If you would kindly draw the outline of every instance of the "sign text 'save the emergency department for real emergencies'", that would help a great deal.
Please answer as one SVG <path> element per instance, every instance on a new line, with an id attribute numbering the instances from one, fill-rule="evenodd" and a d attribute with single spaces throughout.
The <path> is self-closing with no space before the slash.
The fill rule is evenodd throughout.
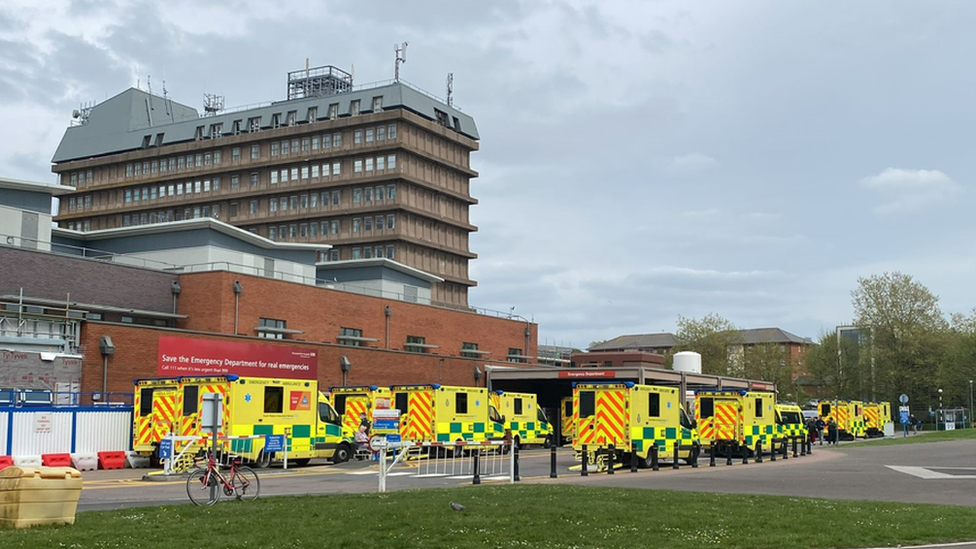
<path id="1" fill-rule="evenodd" d="M 293 347 L 173 337 L 160 337 L 158 343 L 158 357 L 157 374 L 166 377 L 194 375 L 235 375 L 266 378 L 317 379 L 317 351 Z"/>

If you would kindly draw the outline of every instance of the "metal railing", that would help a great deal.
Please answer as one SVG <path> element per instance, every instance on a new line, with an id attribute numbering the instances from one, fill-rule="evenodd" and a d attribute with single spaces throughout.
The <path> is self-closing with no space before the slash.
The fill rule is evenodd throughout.
<path id="1" fill-rule="evenodd" d="M 134 401 L 133 393 L 117 392 L 104 393 L 71 391 L 56 391 L 40 389 L 8 388 L 0 388 L 0 408 L 35 408 L 58 407 L 93 407 L 122 408 L 131 407 Z"/>

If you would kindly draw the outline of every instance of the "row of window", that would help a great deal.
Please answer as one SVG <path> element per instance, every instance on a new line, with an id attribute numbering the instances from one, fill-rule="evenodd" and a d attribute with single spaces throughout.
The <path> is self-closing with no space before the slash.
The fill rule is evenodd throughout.
<path id="1" fill-rule="evenodd" d="M 354 144 L 359 145 L 359 144 L 385 141 L 387 138 L 391 139 L 396 139 L 396 124 L 390 124 L 387 126 L 380 126 L 362 129 L 358 129 L 354 130 Z"/>
<path id="2" fill-rule="evenodd" d="M 215 150 L 210 152 L 204 152 L 125 164 L 125 179 L 182 171 L 219 165 L 222 161 L 222 150 Z M 338 148 L 342 147 L 342 132 L 270 142 L 270 153 L 272 157 Z M 397 128 L 395 123 L 387 125 L 354 130 L 354 144 L 370 143 L 396 138 Z M 93 172 L 88 170 L 84 172 L 74 172 L 70 174 L 71 185 L 92 184 Z M 255 161 L 261 158 L 261 144 L 252 144 L 250 150 L 250 158 Z M 239 162 L 242 157 L 240 147 L 232 147 L 231 158 L 233 162 Z M 222 133 L 222 124 L 215 124 L 212 130 L 218 138 Z"/>
<path id="3" fill-rule="evenodd" d="M 341 220 L 335 219 L 318 222 L 291 224 L 289 230 L 285 231 L 285 225 L 280 225 L 280 230 L 276 231 L 274 227 L 269 228 L 268 238 L 272 240 L 288 237 L 311 237 L 337 235 L 341 233 Z M 396 229 L 396 214 L 388 214 L 352 219 L 352 233 L 376 232 Z M 229 215 L 234 218 L 236 214 L 237 203 L 232 203 Z M 271 204 L 278 203 L 272 199 Z M 287 200 L 282 197 L 282 201 Z"/>
<path id="4" fill-rule="evenodd" d="M 396 246 L 392 245 L 362 246 L 357 246 L 349 248 L 350 252 L 350 259 L 356 260 L 361 259 L 381 258 L 396 259 Z M 331 250 L 320 252 L 319 257 L 319 262 L 341 261 L 341 248 L 332 248 Z"/>
<path id="5" fill-rule="evenodd" d="M 336 177 L 341 175 L 341 163 L 337 161 L 332 163 L 325 163 L 321 165 L 321 170 L 319 164 L 311 165 L 305 165 L 298 167 L 285 168 L 280 170 L 275 169 L 270 171 L 269 177 L 270 184 L 275 185 L 279 183 L 286 183 L 290 181 Z"/>
<path id="6" fill-rule="evenodd" d="M 82 197 L 70 197 L 68 201 L 68 209 L 70 213 L 76 210 L 89 210 L 92 206 L 92 195 L 86 195 Z"/>
<path id="7" fill-rule="evenodd" d="M 190 169 L 220 165 L 222 153 L 219 149 L 212 152 L 199 153 L 166 158 L 138 163 L 130 163 L 125 166 L 125 177 L 129 178 L 153 175 Z"/>
<path id="8" fill-rule="evenodd" d="M 70 175 L 70 185 L 74 187 L 82 187 L 90 185 L 93 183 L 93 171 L 91 170 L 72 172 Z"/>
<path id="9" fill-rule="evenodd" d="M 124 190 L 124 203 L 128 204 L 177 196 L 215 192 L 220 190 L 221 177 L 180 183 L 147 186 L 139 188 Z"/>
<path id="10" fill-rule="evenodd" d="M 152 212 L 146 212 L 131 214 L 126 214 L 122 216 L 122 223 L 123 227 L 160 223 L 205 217 L 209 217 L 218 218 L 220 210 L 219 204 L 214 204 L 184 208 L 183 210 L 176 209 L 163 210 Z"/>
<path id="11" fill-rule="evenodd" d="M 357 174 L 365 172 L 368 173 L 378 171 L 392 170 L 396 169 L 396 155 L 389 155 L 385 157 L 383 156 L 361 159 L 355 159 L 353 163 L 353 172 Z"/>

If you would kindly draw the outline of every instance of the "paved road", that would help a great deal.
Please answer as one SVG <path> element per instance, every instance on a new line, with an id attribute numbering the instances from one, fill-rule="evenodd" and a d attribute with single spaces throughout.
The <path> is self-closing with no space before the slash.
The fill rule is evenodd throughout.
<path id="1" fill-rule="evenodd" d="M 697 470 L 686 466 L 674 472 L 663 463 L 660 471 L 640 470 L 636 475 L 625 468 L 612 475 L 592 473 L 584 478 L 567 470 L 574 463 L 571 450 L 561 448 L 558 454 L 558 480 L 549 479 L 549 452 L 542 450 L 528 450 L 521 454 L 521 482 L 560 483 L 700 491 L 787 495 L 976 506 L 976 441 L 955 441 L 929 444 L 828 449 L 817 445 L 812 455 L 771 463 L 767 457 L 764 463 L 724 465 L 722 460 L 716 468 L 708 468 L 706 459 Z M 87 472 L 80 503 L 80 510 L 105 509 L 133 506 L 186 503 L 185 482 L 181 479 L 162 482 L 140 482 L 141 470 Z M 262 471 L 262 496 L 374 492 L 377 488 L 376 466 L 368 462 L 352 462 L 337 466 L 317 465 L 286 471 L 275 469 Z M 388 481 L 388 489 L 393 490 L 470 484 L 470 478 L 459 473 L 458 463 L 421 461 L 398 467 Z M 488 475 L 483 483 L 506 482 Z"/>

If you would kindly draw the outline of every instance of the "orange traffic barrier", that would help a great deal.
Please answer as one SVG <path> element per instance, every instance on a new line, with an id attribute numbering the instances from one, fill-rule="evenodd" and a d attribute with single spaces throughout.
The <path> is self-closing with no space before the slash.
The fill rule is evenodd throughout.
<path id="1" fill-rule="evenodd" d="M 98 452 L 98 461 L 101 469 L 123 469 L 125 465 L 126 453 L 121 451 L 117 451 L 113 452 Z"/>
<path id="2" fill-rule="evenodd" d="M 66 453 L 61 454 L 42 454 L 42 465 L 48 467 L 70 467 L 72 466 L 70 454 Z"/>

